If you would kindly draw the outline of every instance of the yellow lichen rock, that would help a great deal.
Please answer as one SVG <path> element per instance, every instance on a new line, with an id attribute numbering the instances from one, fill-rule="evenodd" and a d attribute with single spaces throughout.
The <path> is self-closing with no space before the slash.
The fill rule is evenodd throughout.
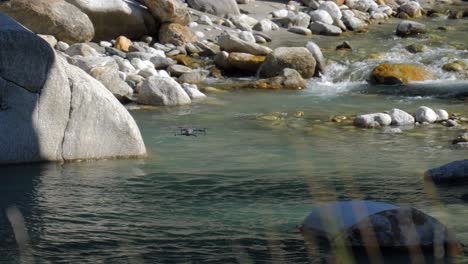
<path id="1" fill-rule="evenodd" d="M 373 70 L 370 77 L 370 82 L 377 84 L 386 84 L 390 85 L 401 84 L 405 84 L 416 81 L 422 81 L 429 80 L 434 78 L 433 74 L 421 65 L 411 64 L 381 64 L 376 67 Z"/>

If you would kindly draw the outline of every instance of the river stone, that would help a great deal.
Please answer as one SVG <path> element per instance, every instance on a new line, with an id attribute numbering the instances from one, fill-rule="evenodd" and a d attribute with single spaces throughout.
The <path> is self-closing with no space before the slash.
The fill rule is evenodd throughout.
<path id="1" fill-rule="evenodd" d="M 420 5 L 417 1 L 409 1 L 403 4 L 399 7 L 399 11 L 402 12 L 406 13 L 409 17 L 414 18 L 421 17 L 422 15 L 422 9 Z"/>
<path id="2" fill-rule="evenodd" d="M 184 105 L 191 104 L 191 100 L 189 96 L 179 84 L 171 78 L 165 77 L 153 76 L 146 79 L 142 84 L 139 90 L 138 103 L 142 104 L 160 106 L 160 105 L 167 106 L 171 106 Z"/>
<path id="3" fill-rule="evenodd" d="M 397 26 L 396 33 L 397 36 L 404 37 L 413 36 L 418 34 L 425 33 L 427 32 L 426 27 L 424 24 L 412 21 L 409 21 L 405 20 L 400 22 Z"/>
<path id="4" fill-rule="evenodd" d="M 421 106 L 416 110 L 416 114 L 415 114 L 417 123 L 418 122 L 421 123 L 427 122 L 428 123 L 433 123 L 438 120 L 438 115 L 430 108 L 425 106 Z"/>
<path id="5" fill-rule="evenodd" d="M 46 35 L 36 34 L 43 39 L 53 48 L 57 45 L 58 41 L 57 40 L 54 36 L 50 35 Z"/>
<path id="6" fill-rule="evenodd" d="M 273 23 L 271 20 L 267 19 L 263 19 L 259 21 L 255 24 L 252 29 L 257 31 L 264 32 L 268 32 L 273 30 Z"/>
<path id="7" fill-rule="evenodd" d="M 346 0 L 346 4 L 350 9 L 359 10 L 357 11 L 367 12 L 373 5 L 373 1 L 369 0 Z"/>
<path id="8" fill-rule="evenodd" d="M 119 66 L 117 62 L 111 57 L 74 57 L 72 61 L 74 65 L 80 68 L 86 72 L 100 82 L 120 101 L 125 101 L 132 96 L 133 90 L 124 80 L 119 77 Z"/>
<path id="9" fill-rule="evenodd" d="M 245 41 L 248 42 L 252 43 L 256 43 L 256 41 L 254 35 L 253 36 L 252 32 L 246 31 L 241 31 L 243 32 L 239 33 L 239 37 L 240 39 Z"/>
<path id="10" fill-rule="evenodd" d="M 402 110 L 398 109 L 395 108 L 395 109 L 390 110 L 388 114 L 390 115 L 391 119 L 392 120 L 391 125 L 398 126 L 405 126 L 414 125 L 415 123 L 415 119 L 413 116 Z"/>
<path id="11" fill-rule="evenodd" d="M 170 58 L 167 58 L 159 56 L 155 56 L 151 58 L 150 61 L 154 66 L 154 68 L 158 69 L 159 70 L 163 69 L 167 69 L 168 67 L 177 63 L 176 61 Z"/>
<path id="12" fill-rule="evenodd" d="M 306 47 L 313 56 L 316 62 L 316 69 L 314 75 L 314 77 L 318 77 L 319 75 L 324 73 L 326 64 L 325 63 L 325 59 L 321 50 L 319 46 L 315 43 L 311 41 L 309 41 L 306 45 Z"/>
<path id="13" fill-rule="evenodd" d="M 367 23 L 358 18 L 353 15 L 351 15 L 348 13 L 344 13 L 342 20 L 345 25 L 349 30 L 358 31 L 362 30 L 365 28 L 367 28 Z"/>
<path id="14" fill-rule="evenodd" d="M 298 90 L 306 88 L 307 83 L 302 77 L 300 73 L 294 69 L 286 68 L 281 71 L 279 75 L 271 78 L 258 80 L 254 83 L 253 87 L 257 89 L 277 89 Z"/>
<path id="15" fill-rule="evenodd" d="M 315 34 L 327 35 L 332 36 L 336 36 L 341 34 L 343 32 L 342 31 L 339 27 L 332 25 L 327 24 L 320 22 L 314 22 L 310 24 L 309 29 Z"/>
<path id="16" fill-rule="evenodd" d="M 327 11 L 319 9 L 320 10 L 316 10 L 309 13 L 312 22 L 321 22 L 327 24 L 333 24 L 333 19 Z"/>
<path id="17" fill-rule="evenodd" d="M 431 179 L 435 182 L 439 183 L 440 182 L 450 182 L 463 181 L 468 179 L 468 159 L 464 159 L 466 160 L 461 160 L 452 162 L 447 164 L 440 167 L 429 170 L 425 173 L 426 178 Z"/>
<path id="18" fill-rule="evenodd" d="M 289 68 L 297 70 L 303 78 L 310 78 L 314 76 L 315 72 L 316 62 L 309 50 L 303 47 L 281 47 L 276 49 L 270 54 L 266 57 L 265 61 L 259 70 L 258 74 L 260 78 L 264 78 L 273 77 L 281 73 L 284 68 Z"/>
<path id="19" fill-rule="evenodd" d="M 222 51 L 215 56 L 214 61 L 215 65 L 222 69 L 227 70 L 233 69 L 232 68 L 229 62 L 228 63 L 229 53 L 225 51 Z"/>
<path id="20" fill-rule="evenodd" d="M 219 16 L 224 17 L 230 15 L 240 15 L 240 11 L 237 4 L 235 0 L 215 0 L 217 1 L 209 0 L 187 0 L 188 5 L 192 8 L 200 11 L 205 12 Z"/>
<path id="21" fill-rule="evenodd" d="M 337 4 L 331 1 L 325 1 L 317 8 L 320 10 L 324 10 L 328 12 L 333 19 L 334 20 L 340 20 L 342 16 L 342 13 L 340 9 Z"/>
<path id="22" fill-rule="evenodd" d="M 232 52 L 234 53 L 230 53 L 227 59 L 228 64 L 229 64 L 228 68 L 234 68 L 245 71 L 252 72 L 257 72 L 260 67 L 265 60 L 265 56 L 258 56 L 250 54 L 244 53 L 240 53 Z"/>
<path id="23" fill-rule="evenodd" d="M 293 26 L 292 26 L 288 28 L 288 31 L 292 33 L 308 36 L 310 36 L 312 35 L 312 31 L 309 29 L 305 27 Z"/>
<path id="24" fill-rule="evenodd" d="M 181 46 L 189 43 L 196 42 L 197 38 L 188 27 L 175 23 L 168 23 L 170 24 L 165 24 L 161 26 L 159 33 L 159 41 L 163 44 L 169 43 L 177 46 Z"/>
<path id="25" fill-rule="evenodd" d="M 302 12 L 298 12 L 297 14 L 290 17 L 290 26 L 308 27 L 311 21 L 311 17 L 306 13 Z M 277 30 L 274 28 L 275 24 L 274 23 L 272 26 L 273 31 L 274 30 Z"/>
<path id="26" fill-rule="evenodd" d="M 267 55 L 273 51 L 269 48 L 255 43 L 250 43 L 242 40 L 237 37 L 227 34 L 219 36 L 218 41 L 219 46 L 224 50 L 228 52 L 239 52 L 246 53 L 263 56 Z"/>
<path id="27" fill-rule="evenodd" d="M 193 84 L 183 83 L 182 88 L 183 86 L 184 91 L 188 94 L 191 99 L 197 99 L 206 98 L 206 95 L 204 94 L 200 91 L 199 90 L 197 86 Z"/>
<path id="28" fill-rule="evenodd" d="M 464 133 L 456 138 L 452 141 L 452 144 L 468 144 L 468 132 L 467 132 L 465 133 Z"/>
<path id="29" fill-rule="evenodd" d="M 181 65 L 180 65 L 175 64 L 168 67 L 168 71 L 171 75 L 172 76 L 178 77 L 185 73 L 193 72 L 192 71 L 192 69 L 188 67 Z"/>
<path id="30" fill-rule="evenodd" d="M 422 65 L 410 64 L 381 64 L 376 67 L 373 70 L 370 77 L 370 82 L 376 84 L 384 84 L 389 85 L 402 84 L 406 84 L 410 82 L 417 81 L 422 81 L 432 79 L 433 75 Z"/>
<path id="31" fill-rule="evenodd" d="M 78 43 L 71 45 L 65 52 L 67 55 L 72 56 L 79 56 L 90 57 L 99 56 L 100 54 L 93 48 L 89 45 L 85 43 Z"/>
<path id="32" fill-rule="evenodd" d="M 369 128 L 373 128 L 385 126 L 389 126 L 391 124 L 392 120 L 391 116 L 387 114 L 383 113 L 372 113 L 374 114 L 369 114 L 361 115 L 355 118 L 354 121 L 354 125 L 358 127 Z"/>
<path id="33" fill-rule="evenodd" d="M 155 33 L 157 28 L 156 21 L 146 7 L 142 6 L 139 1 L 135 0 L 65 0 L 68 2 L 76 6 L 89 16 L 94 26 L 95 32 L 94 41 L 108 40 L 117 38 L 118 36 L 123 35 L 131 39 L 138 39 L 145 35 L 150 35 Z"/>
<path id="34" fill-rule="evenodd" d="M 437 121 L 444 121 L 449 119 L 449 115 L 447 111 L 442 109 L 437 109 L 435 112 L 437 115 L 438 116 Z"/>
<path id="35" fill-rule="evenodd" d="M 37 34 L 53 35 L 59 40 L 63 41 L 70 44 L 81 42 L 86 42 L 92 40 L 94 36 L 94 28 L 92 23 L 88 16 L 79 9 L 73 5 L 61 0 L 12 0 L 8 1 L 4 1 L 0 5 L 0 12 L 6 14 Z"/>
<path id="36" fill-rule="evenodd" d="M 202 72 L 198 71 L 194 71 L 190 72 L 184 73 L 178 78 L 178 82 L 180 83 L 197 84 L 202 82 L 205 76 Z"/>
<path id="37" fill-rule="evenodd" d="M 141 135 L 132 117 L 104 86 L 81 70 L 67 63 L 65 59 L 54 53 L 47 43 L 14 21 L 0 13 L 0 45 L 9 48 L 0 50 L 0 88 L 3 92 L 3 103 L 8 107 L 0 112 L 0 159 L 0 164 L 53 161 L 67 161 L 79 159 L 94 159 L 145 155 L 146 151 Z"/>
<path id="38" fill-rule="evenodd" d="M 179 0 L 142 0 L 151 13 L 156 19 L 158 21 L 162 23 L 177 23 L 183 25 L 189 25 L 191 18 L 190 14 L 188 10 L 183 3 Z"/>

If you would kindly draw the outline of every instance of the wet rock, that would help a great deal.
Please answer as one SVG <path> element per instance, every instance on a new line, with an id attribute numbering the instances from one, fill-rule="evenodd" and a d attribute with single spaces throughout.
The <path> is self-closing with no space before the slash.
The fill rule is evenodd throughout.
<path id="1" fill-rule="evenodd" d="M 188 25 L 191 19 L 190 13 L 180 0 L 143 0 L 145 5 L 146 5 L 151 13 L 157 20 L 162 23 L 176 23 L 184 25 Z"/>
<path id="2" fill-rule="evenodd" d="M 312 55 L 314 58 L 316 62 L 316 69 L 314 75 L 316 77 L 317 77 L 325 72 L 325 68 L 326 64 L 325 63 L 325 59 L 321 50 L 319 46 L 315 43 L 311 41 L 309 41 L 306 45 L 306 47 Z"/>
<path id="3" fill-rule="evenodd" d="M 187 2 L 190 7 L 200 11 L 205 12 L 219 16 L 224 17 L 230 15 L 240 15 L 240 11 L 237 4 L 235 0 L 218 0 L 214 1 L 210 0 L 187 0 Z"/>
<path id="4" fill-rule="evenodd" d="M 427 122 L 428 123 L 433 123 L 438 120 L 438 115 L 430 108 L 425 106 L 421 106 L 416 110 L 416 114 L 415 114 L 417 123 L 418 122 L 421 123 Z"/>
<path id="5" fill-rule="evenodd" d="M 222 51 L 215 56 L 214 61 L 215 65 L 222 69 L 227 70 L 231 69 L 231 66 L 229 62 L 228 63 L 229 53 L 225 51 Z"/>
<path id="6" fill-rule="evenodd" d="M 355 118 L 354 121 L 354 125 L 358 127 L 367 128 L 376 128 L 384 126 L 388 126 L 391 124 L 392 120 L 391 116 L 387 114 L 383 113 L 372 113 L 374 114 L 369 114 L 361 115 Z"/>
<path id="7" fill-rule="evenodd" d="M 465 70 L 468 69 L 468 65 L 463 61 L 459 60 L 456 60 L 449 63 L 443 65 L 442 69 L 445 71 L 452 72 L 460 72 Z"/>
<path id="8" fill-rule="evenodd" d="M 314 76 L 315 72 L 316 62 L 314 58 L 310 52 L 306 48 L 302 47 L 282 47 L 276 49 L 270 54 L 266 57 L 265 61 L 259 70 L 258 77 L 264 78 L 273 77 L 277 75 L 282 72 L 284 68 L 289 68 L 297 70 L 303 78 L 310 78 Z"/>
<path id="9" fill-rule="evenodd" d="M 348 49 L 348 50 L 352 49 L 352 48 L 349 42 L 348 41 L 344 41 L 344 42 L 336 47 L 336 50 L 341 50 L 345 49 L 344 50 Z"/>
<path id="10" fill-rule="evenodd" d="M 406 84 L 410 82 L 417 81 L 421 81 L 428 80 L 433 78 L 433 76 L 427 69 L 420 65 L 410 64 L 381 64 L 376 67 L 373 70 L 370 77 L 370 82 L 376 84 L 384 84 L 389 85 L 402 84 Z"/>
<path id="11" fill-rule="evenodd" d="M 341 35 L 342 31 L 339 27 L 332 25 L 327 24 L 320 22 L 314 22 L 310 24 L 309 29 L 315 34 L 333 36 Z"/>
<path id="12" fill-rule="evenodd" d="M 197 38 L 188 27 L 175 23 L 171 23 L 162 25 L 159 31 L 159 41 L 163 44 L 169 43 L 177 46 L 181 46 L 192 42 L 196 42 Z"/>
<path id="13" fill-rule="evenodd" d="M 415 119 L 413 116 L 402 110 L 398 109 L 395 108 L 395 109 L 390 110 L 388 114 L 390 115 L 392 122 L 391 120 L 391 125 L 398 126 L 405 126 L 414 125 L 415 123 Z"/>
<path id="14" fill-rule="evenodd" d="M 139 90 L 138 103 L 142 104 L 159 106 L 160 105 L 169 106 L 184 105 L 191 104 L 191 100 L 189 96 L 179 84 L 171 78 L 165 77 L 153 76 L 146 79 L 142 84 Z"/>
<path id="15" fill-rule="evenodd" d="M 94 28 L 92 23 L 88 16 L 75 6 L 65 1 L 22 0 L 4 1 L 0 6 L 0 12 L 6 14 L 37 34 L 53 35 L 60 40 L 70 44 L 82 42 L 87 42 L 93 39 L 94 35 Z"/>
<path id="16" fill-rule="evenodd" d="M 451 144 L 467 143 L 468 143 L 468 132 L 466 133 L 465 133 L 459 136 L 451 142 L 453 143 Z"/>
<path id="17" fill-rule="evenodd" d="M 206 95 L 201 92 L 196 85 L 192 84 L 184 83 L 182 86 L 185 91 L 189 96 L 192 99 L 197 99 L 206 98 Z"/>
<path id="18" fill-rule="evenodd" d="M 114 39 L 119 36 L 122 35 L 126 36 L 131 39 L 138 39 L 144 35 L 150 35 L 156 32 L 157 26 L 155 19 L 148 10 L 135 0 L 108 0 L 104 1 L 100 0 L 68 0 L 66 1 L 76 6 L 82 11 L 87 14 L 89 18 L 92 21 L 95 31 L 94 41 Z"/>
<path id="19" fill-rule="evenodd" d="M 228 68 L 234 68 L 250 72 L 257 72 L 260 67 L 265 60 L 265 56 L 258 56 L 245 53 L 238 53 L 234 52 L 229 54 L 227 61 L 229 65 Z"/>
<path id="20" fill-rule="evenodd" d="M 427 31 L 426 26 L 423 24 L 417 22 L 404 20 L 400 22 L 397 26 L 396 33 L 397 36 L 404 37 L 412 36 L 424 33 L 428 32 Z"/>
<path id="21" fill-rule="evenodd" d="M 255 55 L 265 56 L 272 52 L 271 48 L 254 43 L 250 43 L 242 40 L 237 37 L 227 34 L 223 34 L 218 39 L 218 43 L 220 47 L 226 51 L 231 52 L 236 52 L 247 53 Z"/>
<path id="22" fill-rule="evenodd" d="M 463 181 L 468 179 L 468 159 L 464 159 L 466 160 L 461 160 L 449 163 L 440 167 L 429 170 L 425 173 L 425 177 L 432 180 L 437 183 Z"/>
<path id="23" fill-rule="evenodd" d="M 300 73 L 293 69 L 285 68 L 287 69 L 283 69 L 280 75 L 267 79 L 257 80 L 259 81 L 255 82 L 254 88 L 261 89 L 280 89 L 297 90 L 304 89 L 307 85 L 306 81 L 302 78 Z"/>
<path id="24" fill-rule="evenodd" d="M 179 83 L 197 84 L 202 82 L 204 78 L 204 74 L 202 72 L 198 71 L 194 71 L 190 72 L 184 73 L 178 78 Z"/>
<path id="25" fill-rule="evenodd" d="M 427 50 L 427 46 L 423 44 L 417 43 L 413 43 L 415 44 L 411 44 L 405 47 L 405 49 L 411 53 L 419 53 L 423 52 Z"/>

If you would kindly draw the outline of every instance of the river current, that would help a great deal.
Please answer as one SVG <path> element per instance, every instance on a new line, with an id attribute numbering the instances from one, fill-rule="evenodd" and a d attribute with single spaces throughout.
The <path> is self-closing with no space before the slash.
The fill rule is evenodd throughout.
<path id="1" fill-rule="evenodd" d="M 468 60 L 467 48 L 452 49 L 439 43 L 422 55 L 410 55 L 401 51 L 406 42 L 430 42 L 430 38 L 398 40 L 389 33 L 394 24 L 378 25 L 389 30 L 384 34 L 378 31 L 357 36 L 352 44 L 356 47 L 349 55 L 342 55 L 325 46 L 326 57 L 331 58 L 328 74 L 319 79 L 310 80 L 308 88 L 302 91 L 267 91 L 239 90 L 216 94 L 191 106 L 132 111 L 144 138 L 149 154 L 147 159 L 129 160 L 88 161 L 66 164 L 47 164 L 0 167 L 0 263 L 321 263 L 333 260 L 335 252 L 308 247 L 296 228 L 314 207 L 327 202 L 339 200 L 366 199 L 412 206 L 438 219 L 450 228 L 462 242 L 468 243 L 468 205 L 459 197 L 468 192 L 465 186 L 435 186 L 425 181 L 423 175 L 426 170 L 452 161 L 468 158 L 468 150 L 454 148 L 450 141 L 460 134 L 460 129 L 444 127 L 438 124 L 404 129 L 402 133 L 391 133 L 384 129 L 358 129 L 347 123 L 330 122 L 332 117 L 338 115 L 351 116 L 400 108 L 411 113 L 423 105 L 468 117 L 467 101 L 451 97 L 453 89 L 467 93 L 468 83 L 464 77 L 439 71 L 440 65 L 454 57 Z M 361 58 L 372 52 L 385 52 L 384 61 L 424 63 L 437 72 L 439 80 L 420 83 L 392 92 L 367 85 L 366 76 L 379 61 Z M 455 30 L 438 34 L 453 42 L 466 40 L 467 21 L 447 21 Z M 181 127 L 207 128 L 207 134 L 196 137 L 173 136 Z M 360 36 L 373 37 L 383 44 L 372 45 Z M 327 40 L 337 44 L 340 39 L 317 38 L 323 48 Z M 394 256 L 384 257 L 385 262 L 404 263 Z M 467 262 L 463 257 L 454 261 Z"/>

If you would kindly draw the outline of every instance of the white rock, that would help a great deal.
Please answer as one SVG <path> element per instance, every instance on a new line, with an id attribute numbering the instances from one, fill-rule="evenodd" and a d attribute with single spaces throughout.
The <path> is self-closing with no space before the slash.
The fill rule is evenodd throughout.
<path id="1" fill-rule="evenodd" d="M 243 31 L 239 34 L 239 38 L 247 42 L 254 43 L 256 42 L 255 38 L 252 32 L 247 31 Z"/>
<path id="2" fill-rule="evenodd" d="M 201 39 L 205 38 L 205 34 L 204 33 L 200 31 L 196 31 L 195 34 L 197 37 L 197 38 Z"/>
<path id="3" fill-rule="evenodd" d="M 416 121 L 420 123 L 424 123 L 425 122 L 429 123 L 433 123 L 438 120 L 438 116 L 431 108 L 424 106 L 420 106 L 416 111 Z"/>
<path id="4" fill-rule="evenodd" d="M 191 100 L 188 94 L 184 90 L 176 81 L 171 78 L 157 76 L 153 76 L 146 79 L 142 84 L 139 90 L 138 102 L 142 104 L 153 105 L 160 105 L 169 106 L 184 105 L 191 104 Z"/>
<path id="5" fill-rule="evenodd" d="M 413 125 L 415 124 L 415 120 L 413 116 L 402 110 L 396 108 L 389 111 L 389 115 L 390 115 L 392 120 L 391 125 L 400 126 Z"/>
<path id="6" fill-rule="evenodd" d="M 316 73 L 322 73 L 322 75 L 325 71 L 326 64 L 325 63 L 325 59 L 321 50 L 319 46 L 315 43 L 311 41 L 306 44 L 306 47 L 313 56 L 316 61 Z"/>
<path id="7" fill-rule="evenodd" d="M 190 22 L 188 26 L 191 28 L 194 28 L 199 26 L 200 25 L 196 22 Z"/>
<path id="8" fill-rule="evenodd" d="M 211 19 L 207 15 L 204 15 L 200 16 L 200 17 L 198 21 L 199 23 L 205 25 L 209 25 L 209 26 L 213 25 L 213 23 Z"/>
<path id="9" fill-rule="evenodd" d="M 312 22 L 316 22 L 319 21 L 328 24 L 333 24 L 333 19 L 327 11 L 323 10 L 316 10 L 309 13 Z"/>
<path id="10" fill-rule="evenodd" d="M 273 17 L 276 18 L 284 18 L 288 16 L 289 12 L 289 11 L 285 9 L 280 9 L 282 10 L 277 10 L 272 12 Z"/>
<path id="11" fill-rule="evenodd" d="M 340 8 L 334 2 L 330 1 L 326 1 L 321 4 L 320 5 L 318 9 L 327 11 L 334 20 L 340 20 L 342 16 L 342 14 Z"/>
<path id="12" fill-rule="evenodd" d="M 105 41 L 100 41 L 99 44 L 101 47 L 111 47 L 113 46 L 111 42 Z"/>
<path id="13" fill-rule="evenodd" d="M 185 91 L 190 97 L 192 99 L 197 99 L 204 98 L 207 96 L 201 92 L 195 84 L 192 84 L 184 83 L 182 86 Z"/>
<path id="14" fill-rule="evenodd" d="M 158 75 L 162 77 L 171 78 L 169 73 L 165 70 L 159 70 L 158 73 Z"/>
<path id="15" fill-rule="evenodd" d="M 152 68 L 144 68 L 146 69 L 142 69 L 138 71 L 138 75 L 143 76 L 141 77 L 147 78 L 153 76 L 158 76 L 158 73 L 156 69 Z"/>
<path id="16" fill-rule="evenodd" d="M 136 70 L 140 70 L 148 68 L 154 68 L 154 64 L 149 61 L 144 61 L 138 58 L 134 58 L 131 60 L 131 64 L 135 67 Z"/>
<path id="17" fill-rule="evenodd" d="M 438 116 L 437 121 L 444 121 L 449 119 L 449 115 L 447 111 L 442 109 L 438 109 L 435 111 L 437 115 Z"/>
<path id="18" fill-rule="evenodd" d="M 391 124 L 392 120 L 390 116 L 390 115 L 383 113 L 372 113 L 374 114 L 369 114 L 361 115 L 355 118 L 354 121 L 354 125 L 360 127 L 369 128 L 373 128 L 385 126 L 389 126 Z"/>
<path id="19" fill-rule="evenodd" d="M 60 51 L 65 52 L 70 46 L 70 45 L 62 41 L 58 41 L 58 42 L 55 48 Z"/>

